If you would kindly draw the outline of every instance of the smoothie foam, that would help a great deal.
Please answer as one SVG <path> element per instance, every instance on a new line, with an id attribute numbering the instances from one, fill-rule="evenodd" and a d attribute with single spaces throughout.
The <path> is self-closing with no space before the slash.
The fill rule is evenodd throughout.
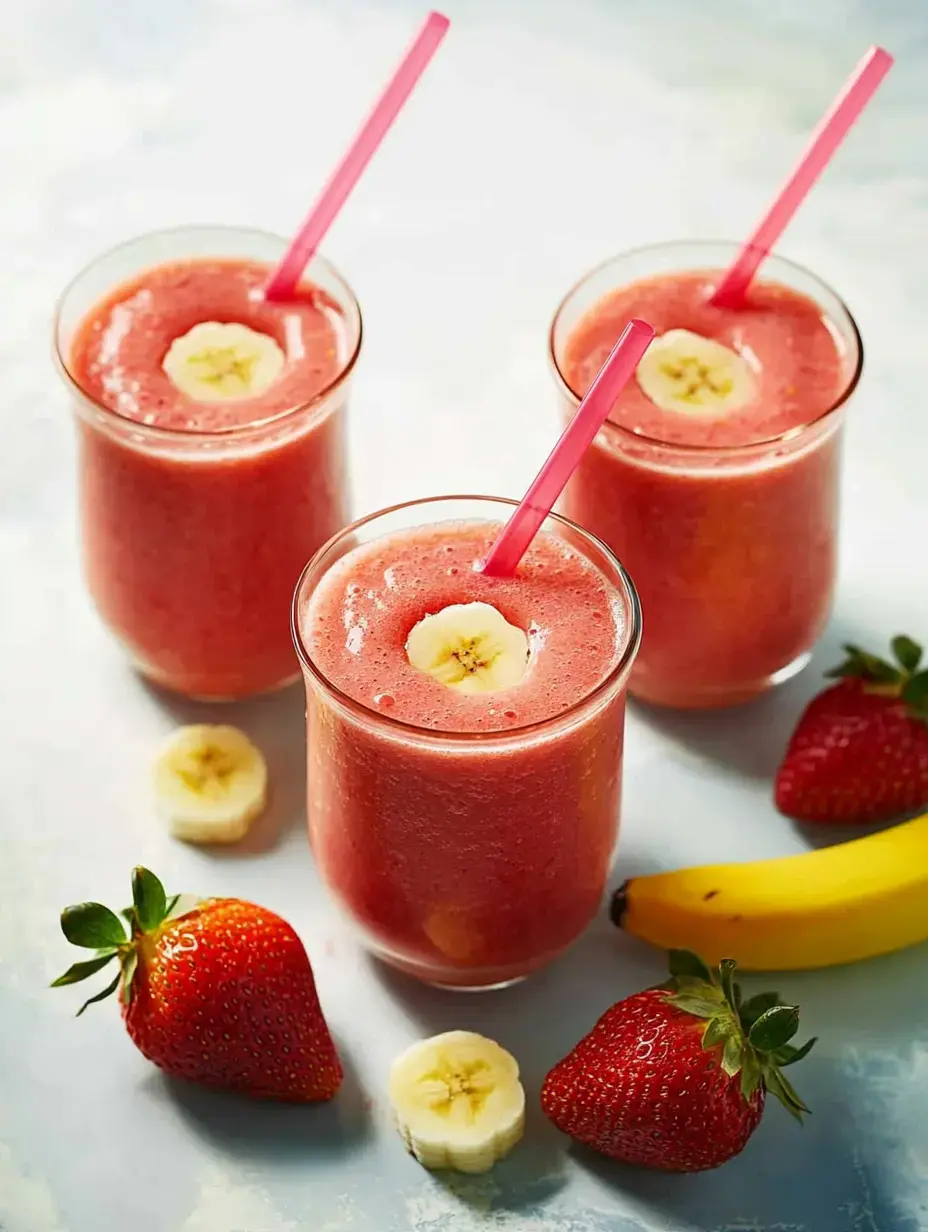
<path id="1" fill-rule="evenodd" d="M 753 401 L 736 411 L 716 417 L 670 412 L 659 409 L 633 380 L 627 383 L 610 415 L 611 421 L 630 431 L 673 445 L 724 447 L 746 445 L 772 438 L 816 419 L 838 402 L 847 383 L 845 349 L 839 336 L 818 304 L 806 296 L 777 282 L 761 281 L 750 287 L 745 304 L 737 309 L 713 307 L 709 297 L 722 276 L 720 271 L 689 271 L 640 280 L 610 293 L 591 308 L 575 328 L 566 345 L 562 361 L 565 379 L 579 398 L 584 395 L 628 320 L 637 315 L 652 324 L 657 335 L 682 328 L 720 343 L 744 357 L 756 377 L 758 393 Z"/>
<path id="2" fill-rule="evenodd" d="M 435 524 L 356 549 L 330 569 L 303 618 L 305 644 L 321 672 L 348 696 L 399 721 L 447 732 L 497 731 L 529 725 L 561 713 L 588 695 L 611 671 L 622 636 L 622 614 L 599 572 L 573 549 L 549 535 L 535 539 L 514 577 L 487 577 L 475 569 L 492 544 L 500 527 L 485 523 Z M 409 631 L 423 617 L 453 604 L 486 601 L 530 637 L 529 669 L 522 683 L 502 693 L 468 695 L 452 690 L 410 665 L 404 648 Z"/>
<path id="3" fill-rule="evenodd" d="M 340 320 L 336 303 L 318 287 L 300 286 L 291 301 L 282 304 L 265 302 L 261 293 L 269 273 L 266 263 L 253 261 L 201 259 L 168 263 L 143 271 L 111 292 L 86 316 L 71 345 L 71 365 L 76 380 L 91 399 L 133 421 L 168 429 L 208 433 L 220 432 L 275 416 L 308 402 L 335 379 L 340 369 Z M 211 403 L 194 401 L 175 386 L 161 366 L 172 341 L 204 321 L 241 323 L 274 339 L 286 356 L 285 368 L 272 386 L 261 395 Z"/>

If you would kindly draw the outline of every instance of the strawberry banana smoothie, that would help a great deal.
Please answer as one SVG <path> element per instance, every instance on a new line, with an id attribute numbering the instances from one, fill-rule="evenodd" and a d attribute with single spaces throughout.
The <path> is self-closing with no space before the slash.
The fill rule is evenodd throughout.
<path id="1" fill-rule="evenodd" d="M 828 618 L 835 580 L 842 410 L 859 377 L 862 357 L 856 326 L 841 301 L 813 276 L 781 259 L 769 258 L 742 306 L 715 309 L 708 301 L 735 249 L 725 244 L 658 245 L 612 261 L 585 278 L 563 302 L 552 327 L 552 353 L 565 413 L 570 416 L 630 317 L 644 317 L 658 334 L 568 486 L 563 503 L 566 514 L 605 540 L 630 570 L 641 597 L 645 634 L 629 687 L 636 696 L 658 704 L 692 708 L 734 704 L 758 694 L 802 667 Z"/>
<path id="2" fill-rule="evenodd" d="M 599 907 L 616 837 L 620 797 L 626 678 L 639 641 L 637 597 L 622 568 L 599 543 L 561 518 L 550 518 L 511 578 L 485 577 L 477 566 L 511 510 L 506 501 L 449 498 L 422 502 L 378 514 L 358 524 L 309 564 L 294 598 L 294 634 L 307 682 L 309 833 L 321 875 L 374 954 L 425 981 L 448 986 L 489 987 L 516 980 L 553 959 L 581 933 Z"/>
<path id="3" fill-rule="evenodd" d="M 347 522 L 348 502 L 344 433 L 346 382 L 360 345 L 360 314 L 348 286 L 318 258 L 290 302 L 267 304 L 260 293 L 284 242 L 250 231 L 186 229 L 142 238 L 110 253 L 81 275 L 64 296 L 58 320 L 58 355 L 77 407 L 83 547 L 88 586 L 101 616 L 145 675 L 180 693 L 219 701 L 280 687 L 296 674 L 288 617 L 293 588 L 307 557 Z"/>

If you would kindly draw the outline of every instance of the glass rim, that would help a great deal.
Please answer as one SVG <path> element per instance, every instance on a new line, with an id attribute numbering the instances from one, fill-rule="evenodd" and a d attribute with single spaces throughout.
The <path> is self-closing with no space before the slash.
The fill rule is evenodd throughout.
<path id="1" fill-rule="evenodd" d="M 476 744 L 504 743 L 555 728 L 585 709 L 613 688 L 634 661 L 641 641 L 642 621 L 640 600 L 632 579 L 622 564 L 604 541 L 563 515 L 552 512 L 549 517 L 595 547 L 614 567 L 627 597 L 629 618 L 621 652 L 607 675 L 584 696 L 557 714 L 541 720 L 492 732 L 461 732 L 422 727 L 379 711 L 353 698 L 332 682 L 313 660 L 304 642 L 299 621 L 300 599 L 307 580 L 326 554 L 340 540 L 378 519 L 406 510 L 452 502 L 485 502 L 515 508 L 519 502 L 513 499 L 482 494 L 450 494 L 446 496 L 417 498 L 388 506 L 355 520 L 334 535 L 314 553 L 301 572 L 295 587 L 291 607 L 291 633 L 300 663 L 337 702 L 354 715 L 402 735 L 433 743 Z"/>
<path id="2" fill-rule="evenodd" d="M 856 390 L 862 375 L 864 360 L 863 340 L 854 317 L 844 300 L 826 283 L 809 269 L 778 254 L 768 254 L 777 262 L 811 279 L 835 299 L 846 315 L 856 344 L 857 356 L 855 368 L 848 383 L 836 401 L 815 417 L 775 435 L 736 445 L 711 445 L 676 443 L 634 431 L 607 418 L 604 426 L 632 441 L 687 455 L 719 454 L 733 457 L 767 447 L 792 442 L 822 423 L 845 405 Z M 561 391 L 578 407 L 581 398 L 568 382 L 558 361 L 555 349 L 555 332 L 561 317 L 571 300 L 590 279 L 616 262 L 676 247 L 709 248 L 725 245 L 737 250 L 739 243 L 729 240 L 692 240 L 680 239 L 642 245 L 613 255 L 588 270 L 570 287 L 557 306 L 548 333 L 548 358 Z"/>
<path id="3" fill-rule="evenodd" d="M 135 420 L 104 404 L 89 394 L 75 377 L 60 344 L 60 324 L 66 301 L 83 278 L 101 262 L 137 245 L 144 240 L 205 231 L 231 235 L 248 235 L 286 245 L 286 238 L 264 229 L 228 224 L 182 224 L 178 226 L 147 231 L 104 250 L 82 266 L 68 281 L 56 300 L 52 323 L 53 358 L 58 371 L 74 395 L 99 415 L 146 436 L 163 440 L 184 441 L 241 438 L 296 417 L 321 404 L 347 380 L 357 363 L 363 338 L 363 318 L 357 297 L 347 281 L 333 264 L 316 252 L 310 262 L 320 264 L 343 286 L 351 309 L 357 317 L 357 337 L 352 350 L 338 374 L 311 398 L 258 420 L 210 431 L 150 424 Z M 142 269 L 156 268 L 155 264 L 142 267 Z"/>

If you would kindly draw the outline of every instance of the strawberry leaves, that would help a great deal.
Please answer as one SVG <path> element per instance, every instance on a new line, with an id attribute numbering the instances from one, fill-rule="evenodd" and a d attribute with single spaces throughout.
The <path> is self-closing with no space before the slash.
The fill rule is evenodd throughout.
<path id="1" fill-rule="evenodd" d="M 773 1006 L 756 1019 L 750 1028 L 748 1035 L 749 1042 L 758 1050 L 772 1053 L 790 1041 L 797 1033 L 799 1026 L 799 1011 L 797 1007 L 778 1004 Z"/>
<path id="2" fill-rule="evenodd" d="M 755 1021 L 771 1008 L 783 1004 L 779 994 L 775 992 L 765 992 L 754 996 L 743 1003 L 740 1009 L 741 1020 L 746 1030 L 750 1031 Z"/>
<path id="3" fill-rule="evenodd" d="M 734 1078 L 741 1072 L 745 1057 L 744 1040 L 737 1032 L 731 1031 L 724 1040 L 721 1063 L 722 1069 L 729 1077 Z"/>
<path id="4" fill-rule="evenodd" d="M 810 1110 L 803 1102 L 785 1076 L 781 1073 L 779 1069 L 775 1067 L 765 1071 L 764 1078 L 766 1089 L 779 1100 L 791 1115 L 801 1123 L 803 1114 L 808 1114 Z"/>
<path id="5" fill-rule="evenodd" d="M 883 659 L 868 652 L 853 644 L 845 644 L 842 648 L 847 656 L 844 662 L 824 673 L 827 678 L 837 679 L 844 678 L 854 678 L 863 680 L 875 685 L 895 685 L 899 683 L 901 675 L 900 669 Z"/>
<path id="6" fill-rule="evenodd" d="M 138 950 L 133 947 L 121 960 L 122 987 L 121 1000 L 124 1005 L 128 1006 L 131 1002 L 133 985 L 138 963 Z"/>
<path id="7" fill-rule="evenodd" d="M 51 987 L 67 986 L 85 980 L 104 968 L 115 957 L 121 970 L 107 987 L 84 1003 L 78 1011 L 79 1017 L 89 1005 L 111 996 L 122 982 L 122 1002 L 129 1004 L 138 961 L 138 939 L 144 934 L 156 933 L 178 906 L 179 895 L 168 898 L 159 879 L 147 869 L 137 866 L 132 873 L 133 906 L 120 912 L 122 918 L 104 905 L 94 902 L 86 902 L 67 907 L 61 912 L 61 929 L 68 941 L 83 948 L 97 950 L 95 957 L 75 963 L 52 983 Z M 126 923 L 131 935 L 127 936 Z"/>
<path id="8" fill-rule="evenodd" d="M 722 989 L 727 1002 L 731 1007 L 736 1013 L 741 999 L 740 990 L 734 982 L 735 961 L 731 959 L 723 959 L 719 965 L 719 969 Z"/>
<path id="9" fill-rule="evenodd" d="M 83 1003 L 77 1012 L 76 1016 L 81 1016 L 90 1005 L 108 998 L 117 988 L 122 977 L 120 972 L 107 987 Z"/>
<path id="10" fill-rule="evenodd" d="M 814 1037 L 798 1049 L 790 1043 L 799 1029 L 799 1008 L 783 1003 L 777 993 L 761 993 L 744 1001 L 735 976 L 736 962 L 724 958 L 715 973 L 697 956 L 683 950 L 672 950 L 669 956 L 671 979 L 665 987 L 669 1003 L 682 1012 L 707 1020 L 702 1036 L 702 1047 L 708 1050 L 721 1049 L 720 1066 L 731 1079 L 739 1078 L 742 1096 L 748 1102 L 761 1086 L 778 1099 L 797 1120 L 808 1110 L 780 1070 L 806 1056 L 816 1041 Z"/>
<path id="11" fill-rule="evenodd" d="M 853 644 L 844 644 L 843 649 L 847 658 L 842 664 L 825 673 L 826 677 L 837 679 L 850 678 L 862 681 L 866 692 L 902 699 L 912 716 L 928 722 L 928 670 L 918 671 L 924 655 L 922 646 L 906 635 L 897 635 L 890 641 L 895 664 L 872 654 Z"/>
<path id="12" fill-rule="evenodd" d="M 817 1037 L 813 1037 L 798 1049 L 789 1044 L 786 1044 L 777 1049 L 775 1055 L 778 1064 L 781 1068 L 796 1063 L 805 1057 L 817 1041 Z"/>
<path id="13" fill-rule="evenodd" d="M 114 948 L 102 951 L 96 958 L 75 963 L 62 975 L 52 982 L 51 987 L 57 987 L 69 985 L 79 982 L 91 976 L 108 964 L 118 951 Z"/>
<path id="14" fill-rule="evenodd" d="M 921 661 L 923 652 L 922 647 L 910 638 L 904 635 L 898 635 L 892 639 L 891 646 L 894 655 L 904 670 L 910 674 L 916 672 Z"/>
<path id="15" fill-rule="evenodd" d="M 730 1033 L 730 1019 L 724 1015 L 711 1018 L 702 1036 L 702 1044 L 705 1049 L 710 1049 L 719 1044 L 724 1044 Z M 679 1008 L 679 1004 L 675 1002 Z"/>
<path id="16" fill-rule="evenodd" d="M 903 686 L 901 694 L 902 699 L 906 704 L 908 711 L 914 716 L 928 721 L 928 670 L 923 670 L 909 678 Z"/>
<path id="17" fill-rule="evenodd" d="M 745 1101 L 749 1101 L 755 1093 L 763 1080 L 763 1073 L 761 1065 L 754 1053 L 749 1050 L 744 1053 L 740 1084 L 741 1093 Z"/>
<path id="18" fill-rule="evenodd" d="M 140 865 L 133 870 L 132 877 L 133 911 L 139 928 L 144 932 L 154 931 L 163 921 L 167 913 L 167 899 L 163 885 L 155 875 Z"/>
<path id="19" fill-rule="evenodd" d="M 85 902 L 65 908 L 61 915 L 61 927 L 65 936 L 72 944 L 85 948 L 97 949 L 109 946 L 117 946 L 126 941 L 125 927 L 116 914 L 101 904 L 93 902 Z"/>
<path id="20" fill-rule="evenodd" d="M 711 1022 L 720 1012 L 720 1003 L 718 998 L 712 996 L 710 989 L 705 995 L 701 995 L 696 991 L 683 991 L 674 995 L 671 999 L 675 1007 L 696 1017 L 709 1019 Z"/>
<path id="21" fill-rule="evenodd" d="M 696 955 L 688 951 L 679 949 L 671 949 L 668 954 L 668 964 L 671 977 L 684 979 L 691 978 L 711 985 L 712 976 L 708 966 Z"/>

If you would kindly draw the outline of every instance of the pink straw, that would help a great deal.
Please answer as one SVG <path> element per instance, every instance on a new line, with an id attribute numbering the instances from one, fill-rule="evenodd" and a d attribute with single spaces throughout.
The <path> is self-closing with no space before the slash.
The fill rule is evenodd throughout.
<path id="1" fill-rule="evenodd" d="M 434 10 L 429 15 L 415 40 L 363 126 L 324 188 L 272 275 L 265 289 L 267 300 L 280 301 L 290 298 L 308 263 L 406 101 L 444 37 L 450 24 L 449 19 Z"/>
<path id="2" fill-rule="evenodd" d="M 863 57 L 817 127 L 798 164 L 755 231 L 742 247 L 737 257 L 713 295 L 711 302 L 719 308 L 739 305 L 758 268 L 778 240 L 794 214 L 875 92 L 893 64 L 893 57 L 884 49 L 874 46 Z"/>
<path id="3" fill-rule="evenodd" d="M 628 324 L 603 365 L 585 397 L 522 500 L 500 533 L 483 564 L 483 572 L 494 577 L 512 574 L 563 490 L 568 480 L 605 421 L 619 393 L 631 377 L 654 336 L 654 330 L 645 322 L 635 319 Z"/>

